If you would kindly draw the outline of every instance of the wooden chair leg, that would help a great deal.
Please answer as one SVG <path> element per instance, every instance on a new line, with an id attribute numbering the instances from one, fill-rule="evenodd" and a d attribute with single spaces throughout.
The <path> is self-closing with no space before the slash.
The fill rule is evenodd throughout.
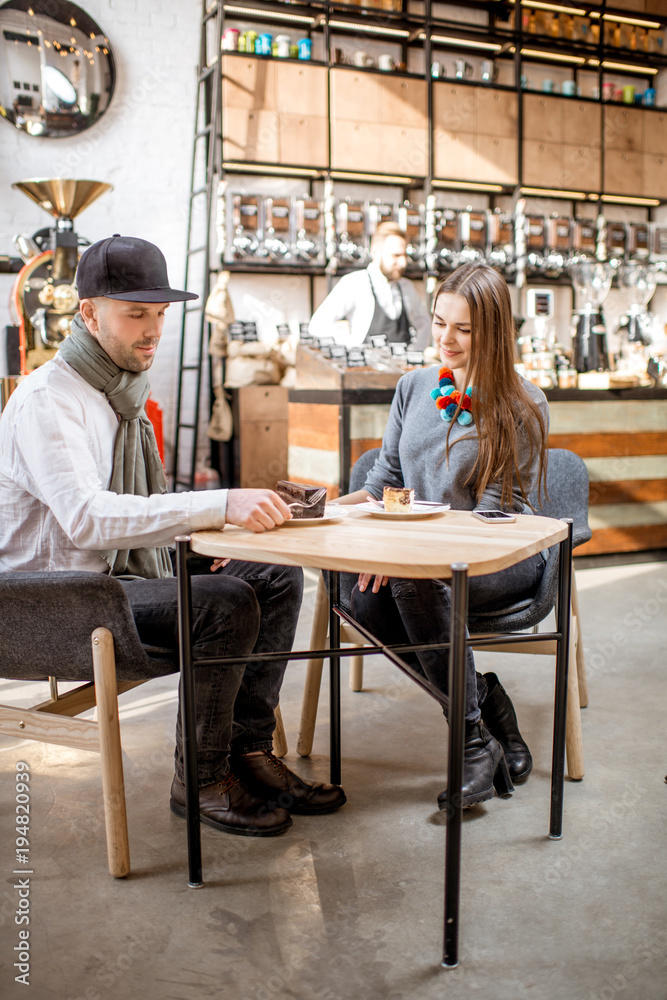
<path id="1" fill-rule="evenodd" d="M 567 774 L 571 780 L 581 780 L 584 776 L 583 743 L 581 725 L 580 698 L 578 683 L 578 676 L 575 664 L 577 639 L 576 628 L 576 619 L 571 621 L 570 642 L 570 667 L 568 674 L 566 737 Z"/>
<path id="2" fill-rule="evenodd" d="M 323 660 L 311 659 L 307 661 L 307 668 L 297 746 L 297 753 L 301 756 L 309 756 L 312 749 L 323 667 Z M 329 602 L 322 574 L 320 574 L 316 594 L 310 641 L 310 649 L 325 649 L 328 643 L 328 628 Z"/>
<path id="3" fill-rule="evenodd" d="M 588 704 L 588 692 L 584 652 L 583 639 L 581 631 L 581 618 L 579 609 L 578 596 L 576 584 L 576 575 L 573 571 L 571 583 L 571 594 L 572 614 L 573 620 L 576 620 L 577 628 L 576 659 L 576 666 L 578 679 L 580 706 L 585 708 Z"/>
<path id="4" fill-rule="evenodd" d="M 309 756 L 312 750 L 323 667 L 323 660 L 308 660 L 299 731 L 297 742 L 297 753 L 303 757 Z"/>
<path id="5" fill-rule="evenodd" d="M 284 727 L 280 706 L 277 705 L 274 713 L 276 722 L 276 726 L 273 738 L 273 752 L 276 757 L 283 758 L 287 753 L 288 749 Z"/>
<path id="6" fill-rule="evenodd" d="M 363 656 L 352 656 L 350 662 L 349 686 L 352 691 L 358 692 L 362 690 L 363 682 Z"/>
<path id="7" fill-rule="evenodd" d="M 113 637 L 109 629 L 97 628 L 92 634 L 92 649 L 98 722 L 108 862 L 110 874 L 118 878 L 126 876 L 130 871 L 130 861 L 118 709 L 116 676 Z"/>

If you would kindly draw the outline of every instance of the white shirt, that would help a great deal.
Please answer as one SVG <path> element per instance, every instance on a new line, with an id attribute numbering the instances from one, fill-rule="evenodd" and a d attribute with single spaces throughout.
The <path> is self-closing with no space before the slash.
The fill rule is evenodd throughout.
<path id="1" fill-rule="evenodd" d="M 203 528 L 221 528 L 225 522 L 227 490 L 192 492 L 147 496 L 121 495 L 108 491 L 118 419 L 104 394 L 94 389 L 58 355 L 21 381 L 0 417 L 0 570 L 64 571 L 73 570 L 108 572 L 108 565 L 100 554 L 108 549 L 171 545 L 176 535 Z"/>
<path id="2" fill-rule="evenodd" d="M 431 319 L 412 282 L 404 278 L 389 283 L 376 262 L 372 262 L 367 268 L 347 274 L 340 278 L 327 297 L 314 313 L 309 325 L 310 334 L 318 337 L 333 336 L 337 342 L 352 346 L 358 346 L 362 344 L 371 327 L 375 306 L 375 298 L 390 319 L 397 319 L 401 312 L 401 295 L 409 322 L 416 330 L 414 349 L 422 350 L 431 342 Z M 350 324 L 349 336 L 334 330 L 334 324 L 341 320 L 348 320 Z M 369 276 L 373 286 L 371 290 Z"/>

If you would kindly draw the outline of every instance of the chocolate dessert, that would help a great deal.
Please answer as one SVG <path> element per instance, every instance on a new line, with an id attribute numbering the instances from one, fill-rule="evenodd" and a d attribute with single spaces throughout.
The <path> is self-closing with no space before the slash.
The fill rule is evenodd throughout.
<path id="1" fill-rule="evenodd" d="M 279 481 L 274 489 L 287 504 L 296 504 L 290 508 L 293 518 L 319 518 L 323 517 L 325 507 L 327 491 L 325 487 L 320 487 L 286 481 Z"/>

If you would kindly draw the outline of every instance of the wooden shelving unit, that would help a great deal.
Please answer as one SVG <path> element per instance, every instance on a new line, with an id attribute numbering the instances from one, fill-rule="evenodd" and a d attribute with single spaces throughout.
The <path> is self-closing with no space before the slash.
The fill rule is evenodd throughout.
<path id="1" fill-rule="evenodd" d="M 510 196 L 515 206 L 525 196 L 564 199 L 564 211 L 574 217 L 582 203 L 604 207 L 607 199 L 635 206 L 650 219 L 651 208 L 667 198 L 667 108 L 641 107 L 602 99 L 604 83 L 612 78 L 647 88 L 660 72 L 667 74 L 667 11 L 656 10 L 665 0 L 643 0 L 645 11 L 604 0 L 558 0 L 550 15 L 599 26 L 595 43 L 532 32 L 532 18 L 550 16 L 547 2 L 535 6 L 505 0 L 402 0 L 400 11 L 322 0 L 310 4 L 245 0 L 221 3 L 202 0 L 202 31 L 196 140 L 205 169 L 198 180 L 193 160 L 191 206 L 199 196 L 207 205 L 189 217 L 188 260 L 200 249 L 193 232 L 197 216 L 206 220 L 205 249 L 209 264 L 203 273 L 199 307 L 203 310 L 211 275 L 210 236 L 216 209 L 215 182 L 227 176 L 301 177 L 309 187 L 323 179 L 334 192 L 339 184 L 353 182 L 399 188 L 403 198 L 423 201 L 432 213 L 437 192 L 442 202 L 449 190 L 486 198 L 492 209 L 497 196 Z M 310 37 L 317 58 L 307 61 L 220 50 L 223 31 L 229 25 L 253 24 L 262 29 Z M 392 73 L 338 63 L 336 50 L 353 40 L 359 48 L 380 41 L 402 67 Z M 575 92 L 571 97 L 528 88 L 528 72 L 567 72 Z M 502 80 L 452 77 L 452 57 L 475 63 L 487 58 L 501 70 Z M 257 274 L 299 274 L 313 278 L 323 271 L 318 267 L 224 263 L 231 270 Z M 196 452 L 196 422 L 182 418 L 183 380 L 197 364 L 184 366 L 185 347 L 181 359 L 174 479 L 188 485 L 178 473 L 178 426 L 190 431 Z M 629 49 L 632 31 L 650 30 L 654 52 Z M 597 80 L 598 98 L 576 94 L 580 80 Z M 204 316 L 201 312 L 198 392 L 202 384 Z M 431 65 L 444 62 L 448 75 L 434 79 Z M 627 47 L 612 45 L 618 24 Z M 184 312 L 182 341 L 186 343 L 188 322 Z M 470 14 L 464 22 L 459 18 L 461 8 Z"/>

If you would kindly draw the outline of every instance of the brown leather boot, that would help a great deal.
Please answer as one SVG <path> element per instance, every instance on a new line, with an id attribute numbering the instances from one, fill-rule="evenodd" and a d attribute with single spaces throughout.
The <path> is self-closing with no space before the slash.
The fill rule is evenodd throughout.
<path id="1" fill-rule="evenodd" d="M 306 782 L 288 768 L 284 763 L 268 750 L 230 756 L 230 765 L 233 772 L 253 794 L 265 800 L 270 807 L 277 805 L 295 814 L 321 814 L 331 812 L 346 803 L 346 796 L 341 786 L 329 784 Z"/>
<path id="2" fill-rule="evenodd" d="M 288 812 L 282 808 L 274 808 L 263 799 L 255 797 L 239 780 L 235 775 L 231 774 L 219 782 L 200 787 L 199 792 L 200 816 L 201 822 L 224 832 L 244 836 L 266 837 L 281 834 L 292 825 L 292 820 Z M 178 816 L 185 817 L 185 786 L 175 774 L 171 790 L 170 809 Z"/>

